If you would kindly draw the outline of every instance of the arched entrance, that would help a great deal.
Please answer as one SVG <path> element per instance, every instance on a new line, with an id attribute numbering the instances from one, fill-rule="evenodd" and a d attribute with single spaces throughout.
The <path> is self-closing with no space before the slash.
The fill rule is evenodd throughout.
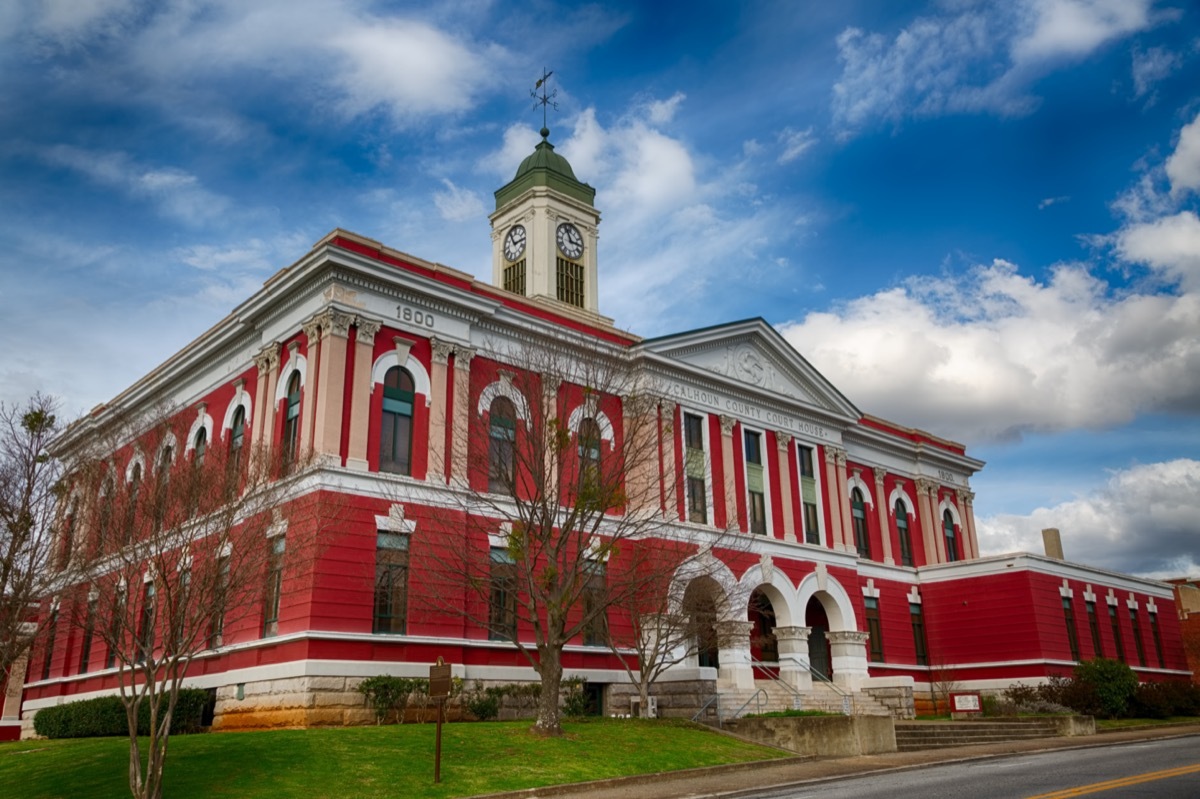
<path id="1" fill-rule="evenodd" d="M 721 595 L 720 586 L 709 577 L 701 577 L 692 581 L 685 590 L 682 602 L 682 611 L 695 643 L 698 667 L 719 668 L 719 641 L 716 629 L 718 614 L 717 597 Z"/>
<path id="2" fill-rule="evenodd" d="M 748 606 L 748 620 L 752 625 L 750 635 L 751 655 L 753 660 L 768 664 L 779 663 L 779 646 L 774 632 L 776 625 L 776 616 L 774 607 L 767 593 L 756 588 L 751 594 Z"/>
<path id="3" fill-rule="evenodd" d="M 810 598 L 805 610 L 805 625 L 810 628 L 808 639 L 808 655 L 809 663 L 813 671 L 826 678 L 832 678 L 832 663 L 831 652 L 828 637 L 829 629 L 829 620 L 823 604 L 815 596 Z"/>

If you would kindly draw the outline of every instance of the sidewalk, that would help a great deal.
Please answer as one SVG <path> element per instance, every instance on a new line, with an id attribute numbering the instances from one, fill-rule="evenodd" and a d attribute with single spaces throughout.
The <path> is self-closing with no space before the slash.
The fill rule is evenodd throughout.
<path id="1" fill-rule="evenodd" d="M 721 797 L 728 799 L 765 789 L 856 776 L 874 772 L 914 768 L 935 764 L 1001 757 L 1025 753 L 1076 748 L 1088 748 L 1125 742 L 1200 735 L 1200 723 L 1158 726 L 1099 733 L 1093 736 L 1050 738 L 844 758 L 790 758 L 779 761 L 723 766 L 555 786 L 489 795 L 475 799 L 525 799 L 535 797 L 553 797 L 560 799 L 684 799 L 690 797 Z"/>

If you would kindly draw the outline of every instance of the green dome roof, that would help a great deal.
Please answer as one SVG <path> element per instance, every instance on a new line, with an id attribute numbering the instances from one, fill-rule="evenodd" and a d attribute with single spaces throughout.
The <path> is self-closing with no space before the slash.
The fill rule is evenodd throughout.
<path id="1" fill-rule="evenodd" d="M 544 139 L 535 147 L 534 152 L 522 161 L 513 180 L 495 192 L 496 209 L 515 199 L 534 186 L 543 186 L 554 189 L 589 205 L 594 205 L 595 189 L 577 179 L 569 163 L 565 158 L 554 151 L 554 147 L 548 140 L 549 131 L 544 127 L 541 132 Z"/>

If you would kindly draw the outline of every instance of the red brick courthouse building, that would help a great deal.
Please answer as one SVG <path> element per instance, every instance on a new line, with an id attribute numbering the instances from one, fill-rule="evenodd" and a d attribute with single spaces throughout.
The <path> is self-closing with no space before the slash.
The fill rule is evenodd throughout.
<path id="1" fill-rule="evenodd" d="M 746 697 L 770 670 L 813 702 L 838 691 L 855 697 L 858 709 L 907 714 L 936 675 L 949 673 L 962 688 L 994 689 L 1066 672 L 1081 658 L 1120 657 L 1145 681 L 1189 677 L 1170 586 L 1033 553 L 980 557 L 970 478 L 984 466 L 960 444 L 861 411 L 761 318 L 646 339 L 616 328 L 597 306 L 600 265 L 594 192 L 545 139 L 497 194 L 491 221 L 494 274 L 491 284 L 343 230 L 333 231 L 197 339 L 113 400 L 108 408 L 131 407 L 165 396 L 193 423 L 178 452 L 240 440 L 313 451 L 319 459 L 305 490 L 339 498 L 345 510 L 326 538 L 309 580 L 284 575 L 277 621 L 231 630 L 193 662 L 187 684 L 217 690 L 216 727 L 345 723 L 363 703 L 352 687 L 361 678 L 381 673 L 422 677 L 439 654 L 466 680 L 530 681 L 535 675 L 513 646 L 454 614 L 420 610 L 412 599 L 426 588 L 421 571 L 407 568 L 414 533 L 456 523 L 462 486 L 488 490 L 474 450 L 491 436 L 519 435 L 528 413 L 509 354 L 538 337 L 580 343 L 580 358 L 607 347 L 657 376 L 659 456 L 646 472 L 661 488 L 659 513 L 663 540 L 701 541 L 723 530 L 744 542 L 738 552 L 699 579 L 717 611 L 715 644 L 670 667 L 659 682 L 661 711 L 690 716 L 709 694 Z M 114 690 L 115 680 L 101 645 L 84 654 L 80 630 L 59 624 L 53 643 L 30 654 L 23 686 L 9 686 L 3 716 L 10 729 L 51 705 Z M 564 673 L 586 677 L 608 713 L 629 713 L 628 677 L 608 648 L 581 638 L 565 647 Z M 623 435 L 620 400 L 596 403 L 575 386 L 557 387 L 559 412 L 574 435 L 587 424 L 605 447 Z M 370 576 L 397 573 L 376 567 L 385 560 L 403 568 L 389 591 L 404 593 L 382 611 Z M 665 701 L 673 685 L 696 686 L 687 701 Z M 115 468 L 129 476 L 132 451 Z"/>

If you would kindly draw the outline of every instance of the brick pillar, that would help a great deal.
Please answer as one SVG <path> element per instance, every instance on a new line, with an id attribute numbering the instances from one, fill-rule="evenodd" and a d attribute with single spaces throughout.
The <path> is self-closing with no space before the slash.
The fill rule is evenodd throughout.
<path id="1" fill-rule="evenodd" d="M 471 421 L 474 417 L 474 409 L 469 407 L 470 387 L 470 363 L 476 352 L 471 347 L 456 346 L 454 354 L 454 398 L 451 455 L 452 481 L 466 486 L 468 479 L 468 461 L 469 453 L 468 444 Z"/>
<path id="2" fill-rule="evenodd" d="M 719 654 L 718 687 L 744 689 L 752 689 L 754 685 L 753 669 L 751 663 L 750 635 L 755 624 L 748 621 L 718 621 L 715 625 L 718 638 Z"/>
<path id="3" fill-rule="evenodd" d="M 852 524 L 853 519 L 849 502 L 849 495 L 846 451 L 841 449 L 837 449 L 835 455 L 838 502 L 842 523 L 840 532 L 843 551 L 855 552 L 857 548 L 854 540 Z"/>
<path id="4" fill-rule="evenodd" d="M 28 658 L 28 652 L 17 658 L 12 664 L 3 700 L 2 719 L 6 721 L 13 721 L 19 719 L 20 715 Z"/>
<path id="5" fill-rule="evenodd" d="M 256 393 L 251 432 L 251 442 L 253 446 L 269 446 L 273 444 L 272 435 L 275 417 L 275 401 L 280 363 L 280 348 L 278 342 L 270 342 L 253 357 L 257 372 Z"/>
<path id="6" fill-rule="evenodd" d="M 444 483 L 446 479 L 446 431 L 449 421 L 447 417 L 447 395 L 449 360 L 454 350 L 453 344 L 433 337 L 431 341 L 432 356 L 431 373 L 431 387 L 428 446 L 428 464 L 427 479 Z"/>
<path id="7" fill-rule="evenodd" d="M 963 539 L 963 553 L 964 559 L 979 559 L 979 552 L 973 512 L 973 505 L 974 493 L 965 489 L 958 489 L 956 492 L 962 525 L 961 535 Z"/>
<path id="8" fill-rule="evenodd" d="M 320 379 L 320 361 L 322 348 L 321 335 L 321 319 L 313 318 L 303 324 L 303 331 L 307 340 L 306 371 L 302 390 L 301 421 L 299 452 L 306 452 L 314 446 L 314 429 L 319 408 L 317 387 Z"/>
<path id="9" fill-rule="evenodd" d="M 842 522 L 842 504 L 838 493 L 837 462 L 836 453 L 841 453 L 843 465 L 845 463 L 844 452 L 839 449 L 827 445 L 823 447 L 826 465 L 826 478 L 824 482 L 827 496 L 827 502 L 830 509 L 832 530 L 830 531 L 831 547 L 841 551 L 845 551 Z"/>
<path id="10" fill-rule="evenodd" d="M 346 467 L 367 472 L 369 466 L 367 455 L 372 389 L 371 373 L 373 364 L 374 339 L 382 325 L 380 321 L 360 316 L 355 318 L 356 336 L 354 365 L 351 394 L 350 425 Z"/>
<path id="11" fill-rule="evenodd" d="M 938 528 L 940 520 L 935 519 L 934 512 L 935 506 L 931 506 L 931 495 L 936 489 L 936 484 L 923 478 L 915 481 L 916 490 L 918 495 L 918 512 L 920 519 L 925 556 L 927 565 L 931 565 L 944 562 L 944 544 L 940 558 L 937 542 L 940 532 Z"/>
<path id="12" fill-rule="evenodd" d="M 313 447 L 321 460 L 340 465 L 340 452 L 343 406 L 344 402 L 349 328 L 354 316 L 333 309 L 329 309 L 319 316 L 321 341 L 318 385 L 313 393 L 317 398 L 317 411 L 314 422 Z"/>
<path id="13" fill-rule="evenodd" d="M 721 447 L 723 462 L 724 492 L 726 511 L 726 529 L 733 530 L 739 529 L 738 516 L 738 508 L 735 478 L 733 473 L 734 463 L 732 431 L 736 422 L 734 418 L 722 414 L 719 418 L 721 431 Z"/>
<path id="14" fill-rule="evenodd" d="M 779 650 L 779 675 L 781 680 L 795 688 L 805 692 L 812 689 L 812 676 L 809 667 L 808 639 L 811 631 L 811 627 L 775 627 L 774 632 Z"/>
<path id="15" fill-rule="evenodd" d="M 856 631 L 829 631 L 827 635 L 831 652 L 831 667 L 835 684 L 853 691 L 859 688 L 863 680 L 869 676 L 867 650 L 868 633 Z"/>
<path id="16" fill-rule="evenodd" d="M 876 501 L 878 514 L 879 526 L 881 532 L 883 563 L 891 565 L 895 563 L 893 553 L 889 522 L 889 512 L 884 488 L 885 484 L 886 471 L 881 468 L 874 469 Z"/>
<path id="17" fill-rule="evenodd" d="M 794 543 L 797 539 L 791 493 L 792 479 L 792 464 L 789 454 L 789 446 L 792 438 L 789 434 L 777 432 L 776 437 L 778 456 L 777 460 L 780 479 L 781 504 L 783 539 Z"/>
<path id="18" fill-rule="evenodd" d="M 660 478 L 663 487 L 662 494 L 664 519 L 678 519 L 678 484 L 679 478 L 676 471 L 675 448 L 677 405 L 671 401 L 663 400 L 660 406 L 660 459 Z"/>

